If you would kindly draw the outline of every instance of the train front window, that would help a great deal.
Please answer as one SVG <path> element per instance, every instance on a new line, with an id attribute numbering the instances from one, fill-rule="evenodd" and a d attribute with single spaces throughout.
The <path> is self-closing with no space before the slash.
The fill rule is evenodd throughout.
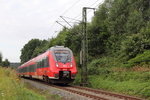
<path id="1" fill-rule="evenodd" d="M 55 50 L 54 53 L 57 61 L 60 62 L 64 63 L 72 61 L 71 60 L 71 55 L 70 51 L 66 50 Z"/>

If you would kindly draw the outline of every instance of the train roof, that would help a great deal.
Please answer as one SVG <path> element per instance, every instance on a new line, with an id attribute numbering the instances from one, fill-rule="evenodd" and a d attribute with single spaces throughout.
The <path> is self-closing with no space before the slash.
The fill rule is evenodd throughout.
<path id="1" fill-rule="evenodd" d="M 61 46 L 54 46 L 50 48 L 46 51 L 52 50 L 53 52 L 53 50 L 62 49 L 67 50 L 65 49 L 71 50 L 67 47 Z"/>

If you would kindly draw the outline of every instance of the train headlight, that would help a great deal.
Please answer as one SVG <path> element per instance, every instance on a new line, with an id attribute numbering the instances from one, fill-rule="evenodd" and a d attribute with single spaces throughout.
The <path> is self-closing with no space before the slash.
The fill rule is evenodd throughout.
<path id="1" fill-rule="evenodd" d="M 56 67 L 59 67 L 58 63 L 56 61 Z"/>
<path id="2" fill-rule="evenodd" d="M 73 67 L 73 65 L 74 64 L 70 63 L 70 67 Z"/>

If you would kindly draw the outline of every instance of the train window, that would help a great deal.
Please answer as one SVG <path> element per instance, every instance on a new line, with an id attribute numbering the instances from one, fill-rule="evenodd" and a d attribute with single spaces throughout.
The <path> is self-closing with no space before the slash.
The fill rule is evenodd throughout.
<path id="1" fill-rule="evenodd" d="M 31 73 L 31 65 L 30 65 L 27 67 L 29 73 L 30 71 Z"/>
<path id="2" fill-rule="evenodd" d="M 37 69 L 39 65 L 39 64 L 37 61 Z"/>
<path id="3" fill-rule="evenodd" d="M 36 63 L 34 68 L 34 72 L 35 72 L 37 67 L 37 63 Z"/>
<path id="4" fill-rule="evenodd" d="M 40 68 L 42 68 L 42 61 L 40 61 Z"/>
<path id="5" fill-rule="evenodd" d="M 31 71 L 32 73 L 32 66 L 31 65 L 28 67 L 30 73 Z"/>
<path id="6" fill-rule="evenodd" d="M 45 69 L 46 66 L 45 61 L 45 57 L 43 60 L 43 66 Z"/>
<path id="7" fill-rule="evenodd" d="M 48 57 L 46 57 L 40 61 L 37 62 L 35 66 L 35 67 L 40 68 L 44 68 L 49 66 L 49 61 Z M 36 70 L 36 69 L 35 68 L 35 70 Z"/>
<path id="8" fill-rule="evenodd" d="M 25 72 L 25 68 L 23 68 L 23 74 Z"/>
<path id="9" fill-rule="evenodd" d="M 30 72 L 33 72 L 33 65 L 30 65 Z"/>
<path id="10" fill-rule="evenodd" d="M 33 72 L 33 65 L 30 65 L 30 72 Z"/>
<path id="11" fill-rule="evenodd" d="M 49 67 L 49 60 L 48 55 L 45 60 L 45 66 L 48 67 Z"/>
<path id="12" fill-rule="evenodd" d="M 30 65 L 29 68 L 29 72 L 32 72 L 32 65 Z"/>
<path id="13" fill-rule="evenodd" d="M 42 61 L 43 65 L 43 69 L 44 68 L 46 67 L 45 62 L 45 57 Z"/>
<path id="14" fill-rule="evenodd" d="M 30 72 L 33 72 L 33 65 L 30 65 Z"/>
<path id="15" fill-rule="evenodd" d="M 33 67 L 33 72 L 35 72 L 36 66 L 36 64 L 34 64 Z"/>
<path id="16" fill-rule="evenodd" d="M 22 69 L 23 71 L 24 74 L 24 68 Z"/>
<path id="17" fill-rule="evenodd" d="M 26 67 L 24 67 L 24 72 L 26 72 Z"/>
<path id="18" fill-rule="evenodd" d="M 21 70 L 22 74 L 23 72 L 23 67 Z"/>
<path id="19" fill-rule="evenodd" d="M 42 63 L 42 68 L 44 68 L 45 67 L 44 60 L 43 58 Z"/>
<path id="20" fill-rule="evenodd" d="M 39 63 L 39 69 L 41 66 L 41 60 Z"/>
<path id="21" fill-rule="evenodd" d="M 40 62 L 37 62 L 37 68 L 40 68 Z"/>
<path id="22" fill-rule="evenodd" d="M 38 68 L 40 68 L 40 62 L 38 62 Z"/>
<path id="23" fill-rule="evenodd" d="M 33 72 L 33 67 L 35 66 L 31 65 L 28 65 L 30 66 L 26 67 L 26 72 Z"/>
<path id="24" fill-rule="evenodd" d="M 34 65 L 32 65 L 32 72 L 34 72 Z"/>
<path id="25" fill-rule="evenodd" d="M 42 62 L 44 68 L 49 66 L 49 62 L 48 57 L 47 57 L 43 59 Z"/>
<path id="26" fill-rule="evenodd" d="M 36 68 L 38 68 L 38 62 L 36 62 Z"/>
<path id="27" fill-rule="evenodd" d="M 39 68 L 41 68 L 41 60 L 39 63 Z"/>
<path id="28" fill-rule="evenodd" d="M 71 55 L 70 51 L 66 50 L 56 50 L 54 51 L 55 55 L 57 61 L 60 62 L 64 63 L 72 61 L 71 60 Z"/>

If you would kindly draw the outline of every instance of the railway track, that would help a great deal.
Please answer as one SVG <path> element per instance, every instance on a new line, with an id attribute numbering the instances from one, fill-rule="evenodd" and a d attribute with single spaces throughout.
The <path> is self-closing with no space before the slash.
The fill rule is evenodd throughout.
<path id="1" fill-rule="evenodd" d="M 124 95 L 110 92 L 106 91 L 108 92 L 102 90 L 98 90 L 89 88 L 77 86 L 73 86 L 73 88 L 77 88 L 88 91 L 94 92 L 96 94 L 102 94 L 108 96 L 114 97 L 118 98 L 122 100 L 143 100 L 143 99 L 135 97 Z"/>
<path id="2" fill-rule="evenodd" d="M 109 92 L 104 91 L 95 89 L 88 88 L 84 87 L 76 86 L 69 86 L 71 85 L 66 86 L 54 85 L 46 83 L 40 80 L 33 80 L 33 81 L 39 82 L 45 85 L 60 89 L 66 91 L 70 92 L 71 93 L 75 94 L 88 98 L 92 100 L 145 100 L 140 98 L 129 96 L 128 96 L 120 94 Z"/>
<path id="3" fill-rule="evenodd" d="M 70 86 L 66 87 L 51 85 L 54 87 L 68 91 L 74 93 L 84 96 L 85 96 L 92 99 L 97 100 L 143 100 L 143 99 L 130 96 L 123 95 L 115 93 L 103 91 L 102 90 L 98 90 L 84 87 L 76 86 Z"/>

